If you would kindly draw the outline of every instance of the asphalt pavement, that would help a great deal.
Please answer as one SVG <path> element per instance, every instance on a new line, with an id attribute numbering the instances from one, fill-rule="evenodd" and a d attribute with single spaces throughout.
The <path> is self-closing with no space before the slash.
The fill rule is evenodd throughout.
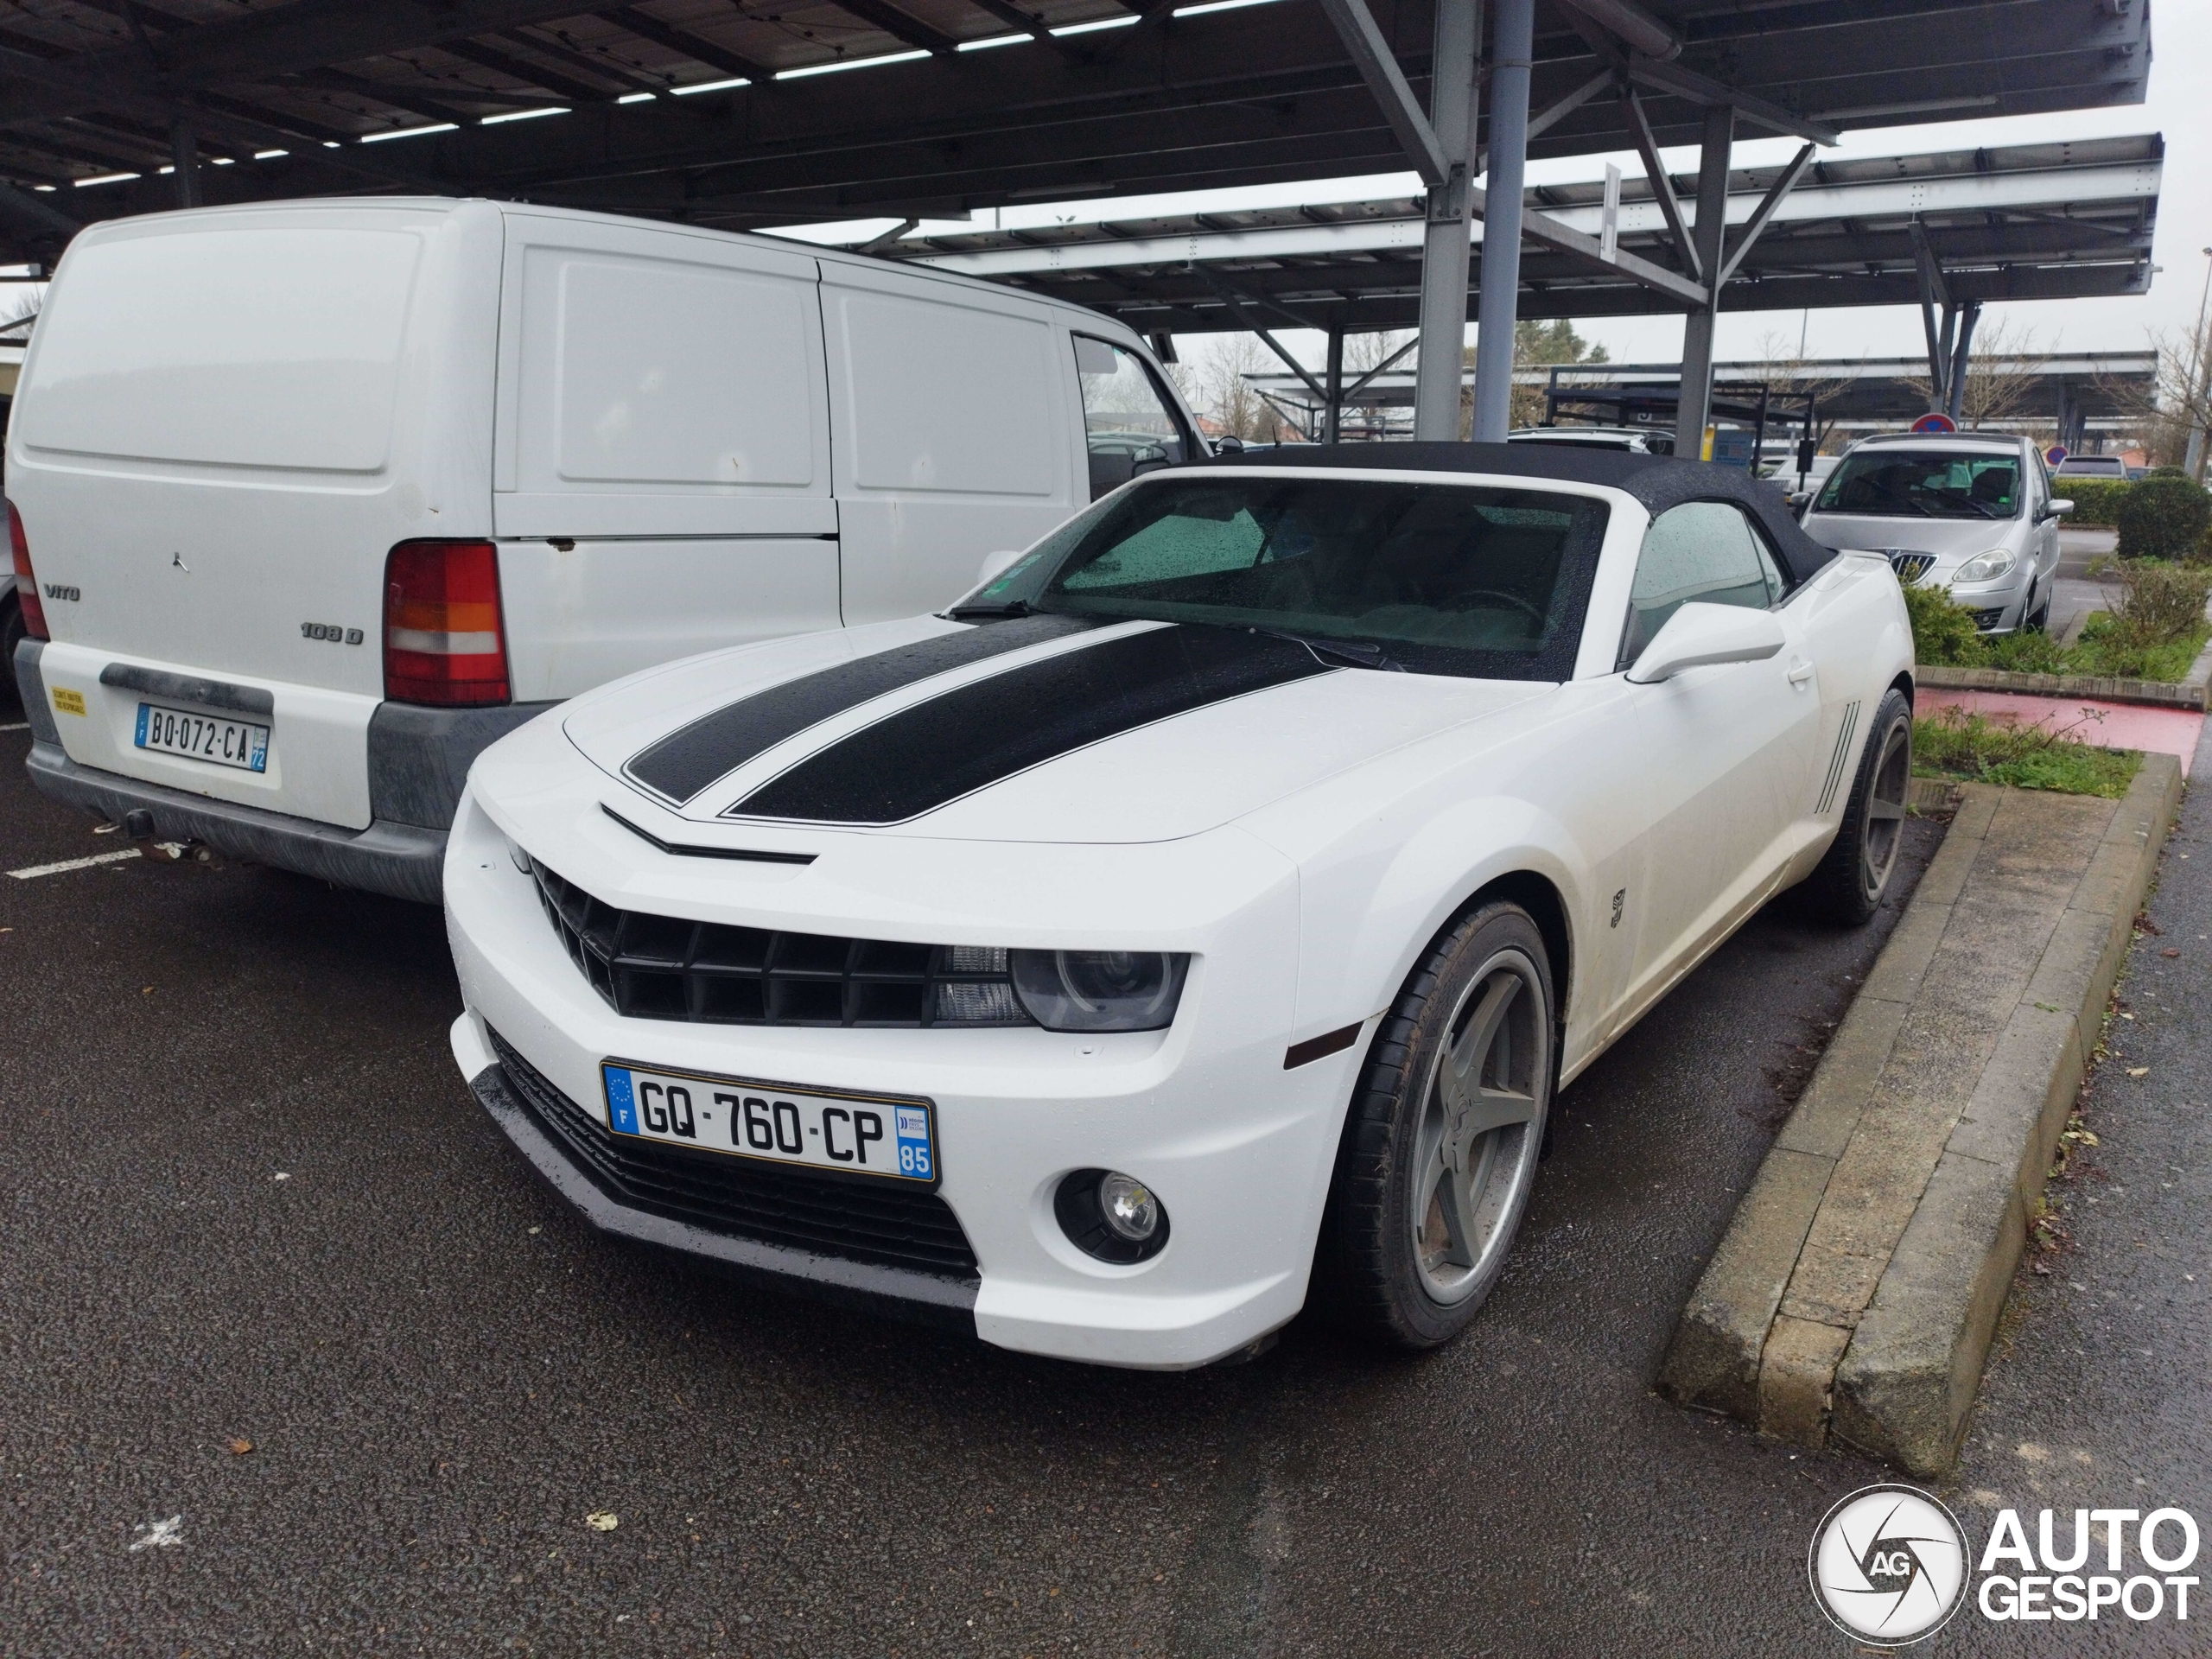
<path id="1" fill-rule="evenodd" d="M 2090 579 L 2088 568 L 2094 560 L 2113 553 L 2117 543 L 2117 531 L 2094 528 L 2081 530 L 2062 529 L 2060 535 L 2061 550 L 2047 630 L 2056 639 L 2070 644 L 2092 611 L 2108 608 L 2120 595 L 2119 587 Z"/>
<path id="2" fill-rule="evenodd" d="M 1972 1540 L 1980 1546 L 2002 1507 L 2019 1510 L 2033 1532 L 2041 1509 L 2060 1510 L 2057 1543 L 2067 1548 L 2072 1510 L 2180 1508 L 2212 1528 L 2212 1011 L 2204 995 L 2212 966 L 2212 797 L 2192 788 L 2164 853 L 2158 882 L 2115 995 L 2105 1050 L 2082 1090 L 2080 1139 L 2049 1190 L 2051 1249 L 2032 1251 L 2015 1279 L 1951 1499 Z M 2107 1613 L 2094 1625 L 1992 1625 L 1964 1614 L 1955 1622 L 1960 1649 L 1980 1654 L 2203 1653 L 2210 1600 L 2191 1605 L 2191 1623 L 2135 1624 Z M 2192 774 L 2212 778 L 2212 735 L 2201 740 Z"/>
<path id="3" fill-rule="evenodd" d="M 1181 1376 L 1125 1373 L 1043 1361 L 736 1286 L 689 1263 L 607 1243 L 534 1183 L 455 1075 L 445 1036 L 458 1002 L 437 913 L 251 867 L 168 867 L 130 859 L 20 881 L 0 875 L 0 1654 L 1765 1654 L 1846 1650 L 1811 1605 L 1803 1559 L 1815 1522 L 1870 1471 L 1850 1456 L 1799 1453 L 1661 1402 L 1649 1385 L 1675 1317 L 1815 1055 L 1892 922 L 1839 933 L 1771 906 L 1560 1099 L 1559 1138 L 1505 1282 L 1464 1339 L 1423 1359 L 1376 1355 L 1303 1319 L 1256 1362 Z M 19 731 L 0 734 L 0 869 L 117 850 L 27 785 Z M 1916 880 L 1941 832 L 1915 822 L 1898 896 Z"/>

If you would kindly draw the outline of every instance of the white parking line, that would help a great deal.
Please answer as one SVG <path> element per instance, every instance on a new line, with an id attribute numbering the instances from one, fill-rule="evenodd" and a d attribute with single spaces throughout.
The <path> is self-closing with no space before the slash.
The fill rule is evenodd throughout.
<path id="1" fill-rule="evenodd" d="M 27 880 L 137 858 L 141 856 L 139 849 L 132 849 L 8 871 L 7 874 L 14 879 Z"/>

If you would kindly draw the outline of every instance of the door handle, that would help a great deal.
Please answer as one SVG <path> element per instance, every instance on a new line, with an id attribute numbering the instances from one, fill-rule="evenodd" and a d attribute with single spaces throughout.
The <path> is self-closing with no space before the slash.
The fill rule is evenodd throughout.
<path id="1" fill-rule="evenodd" d="M 1787 678 L 1792 685 L 1802 686 L 1809 681 L 1814 673 L 1814 665 L 1808 661 L 1800 661 L 1788 671 Z"/>

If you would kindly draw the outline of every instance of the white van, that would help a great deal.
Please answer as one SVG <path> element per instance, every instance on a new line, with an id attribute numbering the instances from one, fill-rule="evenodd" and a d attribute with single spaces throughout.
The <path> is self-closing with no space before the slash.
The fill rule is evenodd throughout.
<path id="1" fill-rule="evenodd" d="M 974 586 L 989 554 L 1026 546 L 1133 472 L 1205 454 L 1188 413 L 1134 334 L 1096 314 L 970 280 L 772 239 L 481 200 L 390 200 L 222 207 L 107 223 L 80 233 L 57 269 L 24 367 L 7 439 L 6 492 L 25 639 L 16 654 L 39 789 L 101 817 L 346 884 L 435 903 L 445 835 L 470 762 L 489 742 L 561 699 L 645 666 L 740 641 L 927 612 Z"/>

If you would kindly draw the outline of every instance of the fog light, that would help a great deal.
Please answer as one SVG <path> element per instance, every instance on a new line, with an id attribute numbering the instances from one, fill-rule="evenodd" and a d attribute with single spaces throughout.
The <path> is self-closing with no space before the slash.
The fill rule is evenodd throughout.
<path id="1" fill-rule="evenodd" d="M 1146 1241 L 1157 1230 L 1160 1210 L 1148 1189 L 1131 1177 L 1117 1173 L 1108 1173 L 1100 1184 L 1099 1200 L 1104 1220 L 1110 1230 L 1121 1237 L 1139 1244 Z"/>
<path id="2" fill-rule="evenodd" d="M 1126 1265 L 1149 1260 L 1165 1248 L 1169 1230 L 1167 1212 L 1149 1187 L 1132 1176 L 1095 1167 L 1073 1171 L 1061 1179 L 1054 1196 L 1055 1216 L 1065 1235 L 1078 1249 L 1101 1261 Z"/>

